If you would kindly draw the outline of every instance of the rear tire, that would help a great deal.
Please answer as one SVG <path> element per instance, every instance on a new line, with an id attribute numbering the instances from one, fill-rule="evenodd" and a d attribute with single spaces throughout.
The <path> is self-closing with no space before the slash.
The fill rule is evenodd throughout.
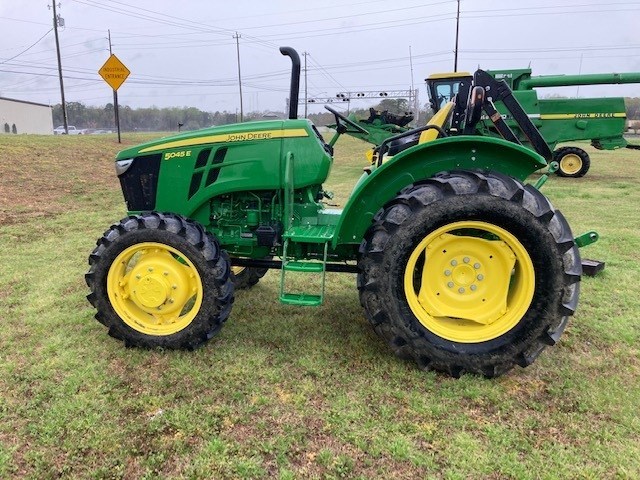
<path id="1" fill-rule="evenodd" d="M 229 259 L 226 253 L 220 250 L 218 242 L 198 224 L 178 215 L 151 212 L 126 218 L 115 224 L 97 241 L 97 246 L 89 257 L 90 270 L 84 277 L 91 291 L 87 298 L 97 310 L 95 318 L 107 327 L 110 335 L 123 341 L 127 346 L 181 349 L 194 349 L 207 341 L 215 335 L 229 316 L 234 298 Z"/>
<path id="2" fill-rule="evenodd" d="M 529 366 L 546 346 L 556 343 L 577 306 L 581 271 L 580 257 L 568 224 L 564 218 L 537 189 L 501 174 L 462 171 L 443 174 L 405 188 L 377 214 L 361 245 L 358 282 L 361 301 L 368 319 L 378 334 L 385 339 L 398 356 L 413 360 L 421 367 L 445 372 L 456 377 L 467 372 L 493 377 L 503 374 L 516 365 Z"/>
<path id="3" fill-rule="evenodd" d="M 588 171 L 590 167 L 590 158 L 587 152 L 577 147 L 562 147 L 554 151 L 554 160 L 558 162 L 559 167 L 556 173 L 560 176 L 565 177 L 576 178 L 583 177 Z"/>

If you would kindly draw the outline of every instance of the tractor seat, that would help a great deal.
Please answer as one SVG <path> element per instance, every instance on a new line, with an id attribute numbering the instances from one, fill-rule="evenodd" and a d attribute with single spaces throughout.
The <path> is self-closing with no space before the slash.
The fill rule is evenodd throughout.
<path id="1" fill-rule="evenodd" d="M 439 132 L 433 128 L 400 138 L 389 143 L 388 151 L 387 154 L 389 158 L 398 153 L 410 147 L 434 140 L 438 137 Z M 448 102 L 427 122 L 426 126 L 436 126 L 442 128 L 446 125 L 449 120 L 454 107 L 454 102 Z"/>
<path id="2" fill-rule="evenodd" d="M 420 133 L 415 133 L 417 134 L 410 135 L 391 141 L 388 148 L 387 155 L 392 156 L 410 147 L 417 145 L 419 141 Z"/>

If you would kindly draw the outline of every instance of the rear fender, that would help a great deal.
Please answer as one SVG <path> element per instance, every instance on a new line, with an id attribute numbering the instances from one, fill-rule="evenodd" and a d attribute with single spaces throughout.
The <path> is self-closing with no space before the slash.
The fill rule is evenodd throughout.
<path id="1" fill-rule="evenodd" d="M 359 244 L 370 225 L 376 212 L 392 199 L 406 186 L 444 171 L 465 169 L 472 170 L 482 169 L 500 172 L 523 181 L 533 172 L 548 165 L 542 156 L 524 147 L 501 139 L 477 136 L 458 136 L 445 138 L 417 145 L 399 153 L 376 169 L 366 178 L 357 184 L 344 209 L 337 227 L 332 246 L 344 244 Z"/>

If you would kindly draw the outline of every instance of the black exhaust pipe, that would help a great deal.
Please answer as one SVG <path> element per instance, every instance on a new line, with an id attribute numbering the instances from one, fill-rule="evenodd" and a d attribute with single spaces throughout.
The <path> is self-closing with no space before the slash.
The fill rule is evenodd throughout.
<path id="1" fill-rule="evenodd" d="M 299 94 L 300 74 L 301 67 L 300 58 L 296 50 L 291 47 L 280 47 L 280 53 L 290 57 L 292 62 L 289 108 L 289 119 L 297 119 Z"/>

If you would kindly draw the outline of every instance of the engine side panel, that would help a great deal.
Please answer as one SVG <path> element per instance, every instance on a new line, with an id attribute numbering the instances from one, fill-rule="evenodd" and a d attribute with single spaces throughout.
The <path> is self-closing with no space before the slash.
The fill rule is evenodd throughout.
<path id="1" fill-rule="evenodd" d="M 132 185 L 142 182 L 131 178 L 138 172 L 153 171 L 153 189 L 147 189 L 144 199 L 134 201 L 134 188 L 122 189 L 131 213 L 144 210 L 169 211 L 197 219 L 201 223 L 208 225 L 210 212 L 209 201 L 217 196 L 244 191 L 277 191 L 283 187 L 282 167 L 287 151 L 294 152 L 296 157 L 294 183 L 296 189 L 320 184 L 327 179 L 333 159 L 325 148 L 324 143 L 307 120 L 280 120 L 231 125 L 192 132 L 151 142 L 120 152 L 117 157 L 119 163 L 134 159 L 127 172 L 120 174 L 127 177 Z M 159 155 L 159 171 L 145 164 L 152 159 L 157 163 Z"/>

